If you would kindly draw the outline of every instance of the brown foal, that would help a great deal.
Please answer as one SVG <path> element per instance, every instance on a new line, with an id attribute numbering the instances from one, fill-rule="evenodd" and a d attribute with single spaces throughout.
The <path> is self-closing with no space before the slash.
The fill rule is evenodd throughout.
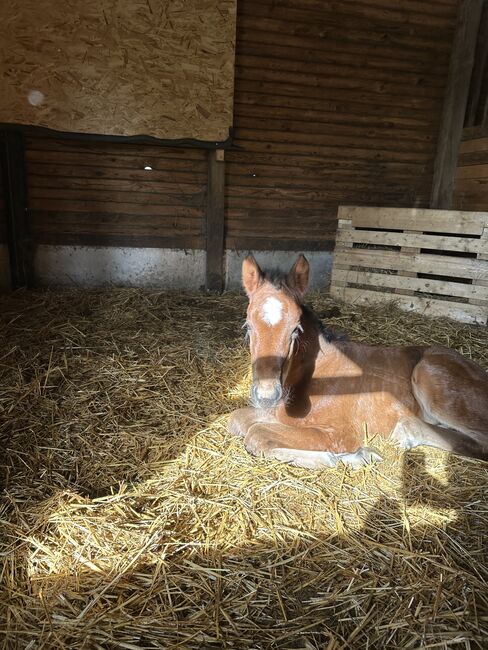
<path id="1" fill-rule="evenodd" d="M 345 340 L 326 330 L 312 311 L 301 303 L 309 279 L 309 264 L 302 254 L 287 275 L 264 274 L 252 256 L 246 258 L 242 267 L 243 284 L 249 299 L 247 318 L 253 374 L 251 397 L 252 406 L 232 412 L 229 422 L 230 432 L 244 437 L 244 443 L 249 452 L 275 458 L 300 466 L 315 468 L 335 466 L 340 461 L 356 467 L 381 459 L 375 451 L 362 445 L 366 432 L 390 437 L 406 448 L 426 444 L 466 456 L 488 460 L 488 375 L 481 367 L 452 350 L 440 347 L 376 347 Z"/>

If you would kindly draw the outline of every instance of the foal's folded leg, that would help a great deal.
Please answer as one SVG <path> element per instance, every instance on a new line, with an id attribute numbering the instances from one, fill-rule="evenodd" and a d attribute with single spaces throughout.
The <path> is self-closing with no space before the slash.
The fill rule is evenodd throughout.
<path id="1" fill-rule="evenodd" d="M 422 445 L 431 446 L 465 456 L 484 460 L 488 460 L 488 445 L 479 434 L 472 433 L 471 435 L 449 428 L 427 423 L 415 416 L 401 418 L 390 435 L 391 439 L 405 449 L 409 449 Z"/>
<path id="2" fill-rule="evenodd" d="M 228 422 L 228 428 L 229 432 L 235 435 L 243 437 L 246 435 L 251 426 L 263 422 L 273 422 L 277 421 L 267 412 L 253 407 L 246 407 L 235 410 L 230 414 Z"/>
<path id="3" fill-rule="evenodd" d="M 332 429 L 307 427 L 297 428 L 275 423 L 259 423 L 251 426 L 246 434 L 244 442 L 246 449 L 254 455 L 263 455 L 268 458 L 272 458 L 298 466 L 314 469 L 326 467 L 336 467 L 340 462 L 356 468 L 381 460 L 381 456 L 368 447 L 360 447 L 348 452 L 337 440 L 341 440 Z"/>

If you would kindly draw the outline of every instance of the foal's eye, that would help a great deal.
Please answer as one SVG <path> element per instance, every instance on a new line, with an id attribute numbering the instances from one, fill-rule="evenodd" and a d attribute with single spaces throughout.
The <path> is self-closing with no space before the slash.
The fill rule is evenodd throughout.
<path id="1" fill-rule="evenodd" d="M 245 322 L 243 326 L 243 328 L 245 331 L 245 339 L 248 340 L 250 336 L 251 332 L 251 327 L 250 323 L 246 322 Z"/>
<path id="2" fill-rule="evenodd" d="M 296 339 L 299 335 L 300 332 L 303 332 L 303 329 L 301 325 L 299 324 L 293 331 L 291 337 L 292 339 Z"/>

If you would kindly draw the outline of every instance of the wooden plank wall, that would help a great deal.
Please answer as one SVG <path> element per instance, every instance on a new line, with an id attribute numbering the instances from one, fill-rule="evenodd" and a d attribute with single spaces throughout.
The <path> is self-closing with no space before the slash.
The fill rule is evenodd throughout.
<path id="1" fill-rule="evenodd" d="M 316 0 L 242 0 L 238 3 L 236 75 L 234 105 L 235 149 L 226 152 L 225 215 L 225 248 L 235 249 L 331 250 L 334 245 L 338 205 L 342 204 L 428 207 L 438 130 L 458 5 L 457 0 Z M 208 154 L 205 150 L 124 143 L 90 142 L 37 135 L 26 138 L 28 185 L 34 243 L 171 247 L 205 250 Z"/>
<path id="2" fill-rule="evenodd" d="M 207 152 L 203 150 L 122 143 L 92 142 L 58 139 L 53 137 L 29 136 L 26 143 L 28 186 L 34 242 L 45 244 L 72 244 L 180 248 L 205 249 L 205 213 L 207 182 Z"/>
<path id="3" fill-rule="evenodd" d="M 238 4 L 234 122 L 237 150 L 227 154 L 226 225 L 226 247 L 242 249 L 331 249 L 335 236 L 338 204 L 409 206 L 426 207 L 429 203 L 436 144 L 458 4 L 457 0 L 435 0 L 425 3 L 414 0 L 357 0 L 353 1 L 305 0 L 240 0 Z"/>
<path id="4" fill-rule="evenodd" d="M 472 127 L 464 129 L 457 169 L 453 205 L 454 209 L 488 211 L 488 127 Z"/>

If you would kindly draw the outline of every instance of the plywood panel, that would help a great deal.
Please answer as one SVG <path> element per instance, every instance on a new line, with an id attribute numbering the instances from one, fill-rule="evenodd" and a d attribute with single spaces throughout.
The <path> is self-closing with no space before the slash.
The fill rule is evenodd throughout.
<path id="1" fill-rule="evenodd" d="M 0 122 L 36 125 L 63 131 L 115 135 L 147 135 L 168 139 L 190 138 L 207 141 L 227 140 L 232 122 L 236 0 L 172 0 L 165 2 L 150 0 L 67 0 L 61 3 L 50 0 L 13 0 L 0 4 Z"/>

